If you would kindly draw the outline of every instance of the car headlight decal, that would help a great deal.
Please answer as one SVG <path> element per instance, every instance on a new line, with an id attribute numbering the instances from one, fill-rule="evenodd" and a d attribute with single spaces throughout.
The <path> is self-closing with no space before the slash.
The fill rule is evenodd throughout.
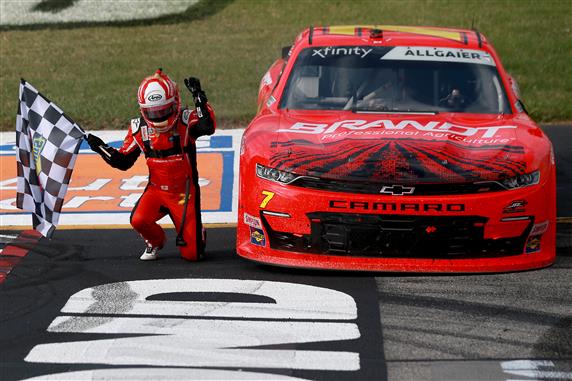
<path id="1" fill-rule="evenodd" d="M 257 163 L 256 166 L 256 175 L 261 178 L 280 183 L 284 184 L 288 184 L 294 181 L 298 176 L 294 174 L 289 172 L 283 171 L 273 168 L 267 167 Z"/>
<path id="2" fill-rule="evenodd" d="M 533 172 L 516 176 L 499 181 L 505 188 L 510 190 L 538 184 L 540 180 L 540 171 L 538 170 Z"/>

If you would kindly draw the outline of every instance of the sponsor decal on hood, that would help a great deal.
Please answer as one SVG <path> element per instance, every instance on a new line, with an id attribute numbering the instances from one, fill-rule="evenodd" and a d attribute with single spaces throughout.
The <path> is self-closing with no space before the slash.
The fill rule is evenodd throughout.
<path id="1" fill-rule="evenodd" d="M 405 119 L 381 118 L 376 115 L 365 115 L 355 119 L 346 118 L 336 119 L 324 115 L 324 119 L 318 121 L 285 119 L 277 130 L 278 134 L 270 144 L 274 151 L 269 163 L 270 167 L 302 176 L 308 176 L 336 181 L 359 182 L 389 186 L 393 185 L 470 183 L 498 181 L 525 173 L 527 169 L 525 147 L 519 143 L 516 124 L 503 124 L 498 118 L 480 119 L 462 118 L 441 120 L 433 116 L 409 116 Z"/>
<path id="2" fill-rule="evenodd" d="M 371 121 L 359 119 L 338 121 L 330 124 L 326 123 L 319 123 L 297 122 L 293 124 L 288 128 L 278 129 L 277 132 L 282 132 L 302 134 L 320 135 L 320 139 L 324 141 L 356 136 L 369 136 L 373 137 L 387 135 L 402 135 L 411 137 L 448 138 L 456 141 L 475 144 L 505 144 L 515 137 L 505 138 L 497 138 L 499 131 L 517 129 L 516 125 L 501 125 L 478 127 L 473 127 L 439 121 L 420 122 L 415 120 L 403 120 L 396 122 L 389 119 L 382 119 Z"/>

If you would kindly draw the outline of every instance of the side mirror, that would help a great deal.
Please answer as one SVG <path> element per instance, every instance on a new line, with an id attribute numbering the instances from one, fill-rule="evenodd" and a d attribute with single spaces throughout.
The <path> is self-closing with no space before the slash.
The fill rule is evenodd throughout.
<path id="1" fill-rule="evenodd" d="M 508 76 L 508 77 L 511 88 L 517 99 L 518 98 L 520 101 L 521 96 L 519 87 L 517 82 L 515 78 L 511 75 Z"/>
<path id="2" fill-rule="evenodd" d="M 281 53 L 281 58 L 285 60 L 289 59 L 290 53 L 292 46 L 285 46 L 287 47 L 283 47 Z"/>

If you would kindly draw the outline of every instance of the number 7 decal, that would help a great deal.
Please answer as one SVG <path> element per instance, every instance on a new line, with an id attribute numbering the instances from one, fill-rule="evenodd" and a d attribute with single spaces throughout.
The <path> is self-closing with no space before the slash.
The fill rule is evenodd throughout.
<path id="1" fill-rule="evenodd" d="M 266 196 L 265 197 L 262 201 L 260 205 L 260 208 L 265 208 L 269 202 L 274 196 L 275 194 L 274 192 L 266 191 L 262 191 L 262 194 Z"/>

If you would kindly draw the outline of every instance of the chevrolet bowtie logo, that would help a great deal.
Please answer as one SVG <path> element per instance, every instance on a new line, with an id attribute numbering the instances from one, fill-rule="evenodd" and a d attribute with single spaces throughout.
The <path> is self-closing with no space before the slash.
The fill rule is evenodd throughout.
<path id="1" fill-rule="evenodd" d="M 391 186 L 383 186 L 380 192 L 382 194 L 398 195 L 402 195 L 413 194 L 415 188 L 413 187 L 409 187 L 398 185 L 393 185 Z"/>

